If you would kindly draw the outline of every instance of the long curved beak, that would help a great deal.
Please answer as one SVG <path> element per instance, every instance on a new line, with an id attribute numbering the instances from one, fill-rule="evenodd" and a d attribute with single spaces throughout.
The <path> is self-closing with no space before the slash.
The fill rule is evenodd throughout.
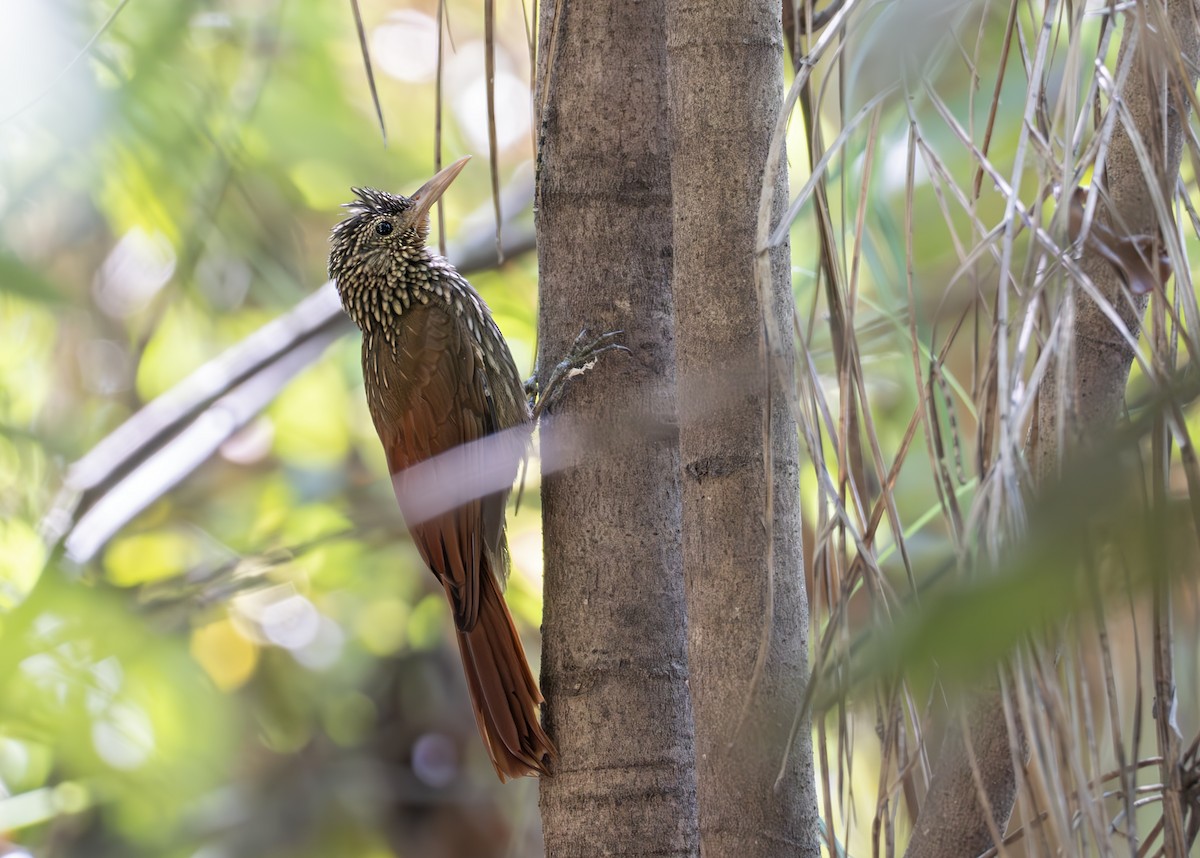
<path id="1" fill-rule="evenodd" d="M 419 223 L 428 213 L 434 204 L 449 187 L 465 167 L 471 156 L 467 155 L 461 158 L 438 172 L 416 191 L 412 194 L 411 199 L 418 204 L 413 214 L 413 222 Z"/>

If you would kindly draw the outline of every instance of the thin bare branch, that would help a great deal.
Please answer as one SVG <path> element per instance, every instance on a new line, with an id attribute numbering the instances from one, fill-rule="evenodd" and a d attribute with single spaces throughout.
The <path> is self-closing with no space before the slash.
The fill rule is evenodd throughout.
<path id="1" fill-rule="evenodd" d="M 368 42 L 359 6 L 358 0 L 350 0 L 353 15 L 367 79 L 381 134 L 382 141 L 385 147 L 387 146 L 387 132 L 372 65 Z"/>

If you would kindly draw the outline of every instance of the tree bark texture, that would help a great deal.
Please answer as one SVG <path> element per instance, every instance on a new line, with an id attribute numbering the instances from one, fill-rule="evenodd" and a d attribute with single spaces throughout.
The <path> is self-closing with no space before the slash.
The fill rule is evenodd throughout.
<path id="1" fill-rule="evenodd" d="M 1200 37 L 1195 0 L 1168 0 L 1164 6 L 1177 47 L 1165 36 L 1148 4 L 1137 4 L 1125 17 L 1125 28 L 1117 65 L 1119 69 L 1131 45 L 1137 48 L 1122 95 L 1134 128 L 1117 121 L 1104 167 L 1103 182 L 1109 200 L 1097 206 L 1096 218 L 1122 235 L 1155 235 L 1161 226 L 1145 173 L 1149 173 L 1169 208 L 1179 171 L 1189 111 L 1185 85 L 1194 88 L 1200 56 Z M 1053 479 L 1061 462 L 1090 442 L 1105 437 L 1122 411 L 1133 351 L 1096 303 L 1074 288 L 1075 315 L 1069 354 L 1056 357 L 1066 361 L 1067 390 L 1058 389 L 1058 369 L 1050 368 L 1039 392 L 1035 442 L 1030 452 L 1038 480 Z M 905 855 L 914 858 L 956 858 L 978 854 L 994 845 L 980 804 L 962 731 L 951 728 L 939 757 L 924 805 Z M 1000 831 L 1008 823 L 1017 791 L 1002 696 L 994 690 L 973 707 L 967 720 L 978 771 Z M 1085 254 L 1080 266 L 1119 315 L 1132 334 L 1137 337 L 1149 296 L 1131 296 L 1116 269 L 1097 254 Z M 1135 133 L 1150 154 L 1151 164 L 1143 164 L 1134 142 Z M 1058 424 L 1060 409 L 1069 417 L 1060 434 Z M 1185 66 L 1189 70 L 1185 81 L 1178 74 Z"/>
<path id="2" fill-rule="evenodd" d="M 574 468 L 547 476 L 542 487 L 546 576 L 542 687 L 547 700 L 547 724 L 560 752 L 554 777 L 541 780 L 541 804 L 547 856 L 639 855 L 688 856 L 698 853 L 693 737 L 688 685 L 685 602 L 681 551 L 679 461 L 674 426 L 674 338 L 671 303 L 671 210 L 663 5 L 657 2 L 544 0 L 540 5 L 538 82 L 534 100 L 539 119 L 537 218 L 541 312 L 539 330 L 544 371 L 565 353 L 584 324 L 594 331 L 621 330 L 631 354 L 609 353 L 584 377 L 573 381 L 551 425 L 570 419 L 583 429 L 569 440 L 583 452 Z M 667 432 L 644 431 L 651 426 L 667 426 Z"/>
<path id="3" fill-rule="evenodd" d="M 790 372 L 795 359 L 790 335 L 770 372 L 761 359 L 765 319 L 790 334 L 794 310 L 787 245 L 773 252 L 768 306 L 762 306 L 755 284 L 755 226 L 765 163 L 782 102 L 783 50 L 780 0 L 667 0 L 667 46 L 672 131 L 671 172 L 674 207 L 674 296 L 681 397 L 680 452 L 683 468 L 684 565 L 688 591 L 689 659 L 696 738 L 701 852 L 708 856 L 819 855 L 819 834 L 809 728 L 804 723 L 792 748 L 787 742 L 807 678 L 808 609 L 802 566 L 797 428 L 786 402 L 792 378 L 779 379 L 779 366 Z M 775 218 L 781 217 L 787 199 L 786 176 L 780 172 Z M 772 492 L 773 514 L 767 522 L 768 492 Z"/>
<path id="4" fill-rule="evenodd" d="M 969 747 L 959 722 L 947 725 L 946 734 L 935 764 L 931 782 L 905 854 L 906 858 L 968 858 L 982 854 L 995 845 L 987 813 L 981 803 L 972 765 L 972 756 L 987 798 L 988 806 L 997 830 L 1002 833 L 1011 815 L 1018 792 L 1001 691 L 993 689 L 983 693 L 966 715 L 970 739 Z"/>

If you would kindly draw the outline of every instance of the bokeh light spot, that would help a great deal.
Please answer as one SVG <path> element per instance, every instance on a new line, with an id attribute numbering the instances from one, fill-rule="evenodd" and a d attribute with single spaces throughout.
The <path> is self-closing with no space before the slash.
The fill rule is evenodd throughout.
<path id="1" fill-rule="evenodd" d="M 175 270 L 176 255 L 168 239 L 160 232 L 149 233 L 140 227 L 134 227 L 123 236 L 104 261 L 93 282 L 93 295 L 99 308 L 110 317 L 120 319 L 127 318 L 145 307 L 154 296 L 169 280 Z"/>
<path id="2" fill-rule="evenodd" d="M 336 664 L 340 658 L 344 647 L 345 635 L 340 625 L 324 615 L 319 615 L 317 632 L 308 644 L 292 650 L 293 657 L 300 663 L 313 670 L 325 670 Z"/>
<path id="3" fill-rule="evenodd" d="M 242 686 L 253 675 L 259 660 L 260 651 L 256 644 L 242 635 L 228 618 L 224 618 L 196 629 L 191 633 L 190 650 L 193 657 L 219 689 L 227 692 Z"/>
<path id="4" fill-rule="evenodd" d="M 320 624 L 320 615 L 315 606 L 304 596 L 295 594 L 272 603 L 263 608 L 259 621 L 264 634 L 269 641 L 285 648 L 295 650 L 309 645 L 316 638 Z"/>
<path id="5" fill-rule="evenodd" d="M 529 139 L 531 123 L 531 108 L 528 84 L 510 72 L 497 72 L 494 81 L 495 117 L 497 147 L 502 150 Z M 485 77 L 479 76 L 458 93 L 453 102 L 455 116 L 460 126 L 468 137 L 472 148 L 484 152 L 489 145 Z"/>
<path id="6" fill-rule="evenodd" d="M 170 529 L 130 535 L 121 538 L 114 542 L 104 555 L 104 565 L 110 582 L 119 587 L 129 587 L 174 577 L 200 560 L 200 549 L 191 535 L 180 530 Z"/>
<path id="7" fill-rule="evenodd" d="M 371 654 L 378 656 L 386 656 L 398 651 L 405 642 L 407 634 L 407 624 L 410 612 L 407 604 L 395 599 L 381 599 L 366 605 L 359 615 L 355 626 L 357 634 L 363 645 Z"/>
<path id="8" fill-rule="evenodd" d="M 382 24 L 376 27 L 371 36 L 372 54 L 382 71 L 391 77 L 408 82 L 424 82 L 434 79 L 436 72 L 437 27 L 435 18 L 416 10 L 407 9 L 390 13 Z"/>
<path id="9" fill-rule="evenodd" d="M 85 786 L 76 782 L 69 781 L 58 784 L 53 791 L 53 800 L 56 807 L 63 814 L 73 814 L 81 812 L 87 808 L 91 802 L 90 792 Z"/>
<path id="10" fill-rule="evenodd" d="M 445 596 L 439 594 L 430 594 L 423 598 L 412 610 L 407 626 L 409 643 L 415 649 L 430 649 L 439 645 L 442 639 L 443 623 L 447 621 Z"/>
<path id="11" fill-rule="evenodd" d="M 110 395 L 129 389 L 131 381 L 131 359 L 123 348 L 113 341 L 104 339 L 92 339 L 81 343 L 78 348 L 77 357 L 81 378 L 85 387 L 90 391 L 102 395 Z"/>
<path id="12" fill-rule="evenodd" d="M 359 745 L 369 735 L 376 718 L 376 708 L 374 702 L 364 694 L 356 692 L 337 696 L 323 709 L 322 718 L 325 731 L 334 742 L 343 747 L 351 747 Z"/>
<path id="13" fill-rule="evenodd" d="M 442 733 L 430 732 L 422 735 L 415 741 L 412 751 L 412 764 L 414 773 L 421 781 L 434 788 L 446 788 L 457 778 L 460 768 L 458 748 L 451 738 Z"/>
<path id="14" fill-rule="evenodd" d="M 41 570 L 45 562 L 45 545 L 32 527 L 21 519 L 14 518 L 6 521 L 0 520 L 0 609 L 10 609 L 20 602 L 30 592 L 40 576 Z"/>
<path id="15" fill-rule="evenodd" d="M 127 703 L 117 703 L 110 707 L 107 713 L 93 724 L 92 731 L 93 746 L 102 760 L 115 769 L 130 770 L 138 768 L 143 765 L 154 751 L 155 743 L 153 726 L 148 716 L 140 707 Z"/>

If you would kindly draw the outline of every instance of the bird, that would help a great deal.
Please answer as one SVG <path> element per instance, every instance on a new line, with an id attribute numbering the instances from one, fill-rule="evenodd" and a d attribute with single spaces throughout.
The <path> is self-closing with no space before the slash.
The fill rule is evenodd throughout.
<path id="1" fill-rule="evenodd" d="M 332 229 L 329 271 L 344 309 L 362 333 L 362 362 L 366 399 L 414 545 L 448 596 L 476 723 L 499 780 L 549 774 L 558 751 L 540 721 L 541 694 L 501 591 L 509 563 L 505 526 L 505 504 L 533 426 L 532 404 L 508 346 L 483 299 L 454 266 L 428 246 L 431 208 L 466 166 L 469 155 L 440 170 L 409 197 L 370 188 L 352 188 L 357 199 L 345 205 L 350 214 Z M 491 489 L 449 511 L 428 517 L 417 512 L 403 490 L 404 471 L 454 448 L 496 434 L 499 446 L 485 454 L 504 456 L 508 481 L 502 490 Z"/>

